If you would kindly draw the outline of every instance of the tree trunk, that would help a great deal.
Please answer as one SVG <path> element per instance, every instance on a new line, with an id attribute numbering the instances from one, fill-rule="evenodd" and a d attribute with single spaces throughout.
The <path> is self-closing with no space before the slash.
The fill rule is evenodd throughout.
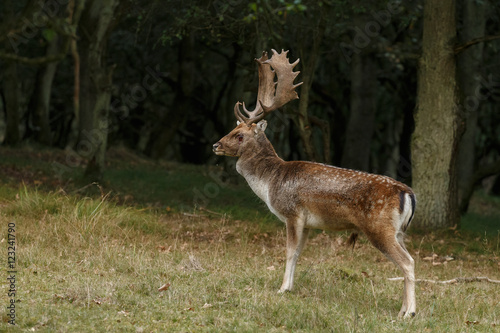
<path id="1" fill-rule="evenodd" d="M 18 85 L 19 86 L 17 68 L 17 62 L 5 60 L 4 65 L 3 92 L 5 102 L 6 124 L 6 130 L 4 143 L 8 145 L 15 145 L 19 143 L 21 139 L 19 130 L 20 114 L 20 100 Z M 14 15 L 14 10 L 12 5 L 7 5 L 4 9 L 4 20 L 10 24 L 4 27 L 11 26 Z M 8 39 L 4 41 L 5 50 L 8 52 L 16 52 L 13 46 Z"/>
<path id="2" fill-rule="evenodd" d="M 425 0 L 424 5 L 422 54 L 419 65 L 418 88 L 418 98 L 415 119 L 415 129 L 412 140 L 413 188 L 416 193 L 418 202 L 414 224 L 421 228 L 442 228 L 452 226 L 459 223 L 458 202 L 455 167 L 460 128 L 459 110 L 457 98 L 456 71 L 456 65 L 453 49 L 456 37 L 455 18 L 455 0 Z"/>
<path id="3" fill-rule="evenodd" d="M 146 150 L 146 154 L 155 159 L 160 159 L 166 154 L 166 147 L 170 144 L 178 130 L 189 114 L 189 111 L 195 109 L 195 104 L 193 100 L 193 94 L 196 82 L 196 66 L 195 61 L 194 38 L 192 34 L 190 38 L 186 38 L 182 40 L 179 50 L 179 71 L 176 92 L 173 104 L 174 109 L 164 109 L 159 122 L 152 131 Z"/>
<path id="4" fill-rule="evenodd" d="M 465 131 L 463 136 L 460 141 L 459 148 L 457 169 L 458 173 L 458 182 L 460 201 L 464 198 L 464 193 L 467 197 L 471 197 L 467 193 L 470 179 L 474 173 L 476 156 L 475 152 L 478 115 L 481 101 L 477 96 L 476 90 L 480 87 L 479 77 L 480 73 L 480 68 L 483 58 L 483 47 L 484 43 L 479 43 L 463 51 L 458 58 L 458 76 L 460 81 L 462 96 L 464 98 L 465 112 Z M 468 1 L 463 1 L 462 7 L 463 27 L 460 37 L 461 44 L 484 35 L 485 29 L 485 3 L 478 1 Z"/>
<path id="5" fill-rule="evenodd" d="M 400 178 L 399 170 L 402 155 L 400 149 L 400 141 L 402 136 L 403 122 L 404 122 L 403 118 L 395 114 L 391 122 L 387 126 L 382 144 L 384 148 L 380 151 L 382 154 L 374 152 L 372 156 L 372 169 L 373 167 L 373 160 L 380 159 L 380 155 L 384 160 L 382 161 L 378 160 L 379 167 L 378 172 L 396 179 Z"/>
<path id="6" fill-rule="evenodd" d="M 311 85 L 313 73 L 308 73 L 307 74 L 305 70 L 302 79 L 303 84 L 301 87 L 300 93 L 301 93 L 299 102 L 298 113 L 293 119 L 299 131 L 299 133 L 303 146 L 305 154 L 308 160 L 312 161 L 316 161 L 317 159 L 312 138 L 312 130 L 307 110 L 308 110 L 309 93 Z"/>
<path id="7" fill-rule="evenodd" d="M 360 53 L 354 54 L 351 64 L 351 79 L 350 116 L 346 130 L 346 138 L 343 152 L 341 166 L 359 170 L 369 171 L 370 146 L 374 130 L 375 115 L 376 107 L 376 76 L 374 63 L 369 54 Z"/>
<path id="8" fill-rule="evenodd" d="M 323 39 L 325 30 L 325 26 L 322 21 L 322 17 L 320 17 L 318 23 L 318 27 L 316 32 L 312 37 L 310 44 L 308 40 L 303 40 L 301 46 L 301 52 L 300 50 L 302 64 L 301 79 L 303 83 L 300 89 L 300 96 L 298 110 L 298 114 L 293 119 L 294 122 L 298 129 L 299 133 L 307 159 L 313 161 L 318 160 L 318 156 L 315 150 L 312 134 L 312 125 L 308 115 L 309 97 L 312 85 L 314 75 L 319 55 L 321 43 Z"/>
<path id="9" fill-rule="evenodd" d="M 51 91 L 52 91 L 52 84 L 57 68 L 58 62 L 54 61 L 55 62 L 49 62 L 39 69 L 37 73 L 33 95 L 30 104 L 30 111 L 32 112 L 31 125 L 30 127 L 36 141 L 45 145 L 52 145 L 52 135 L 50 125 L 50 116 L 49 112 Z M 48 43 L 46 55 L 49 56 L 54 55 L 59 53 L 59 47 L 58 38 L 55 37 Z"/>
<path id="10" fill-rule="evenodd" d="M 5 101 L 6 123 L 6 131 L 4 143 L 8 145 L 15 145 L 19 143 L 21 138 L 19 129 L 20 115 L 20 110 L 17 67 L 17 63 L 12 61 L 7 61 L 4 71 L 3 88 L 3 92 Z"/>
<path id="11" fill-rule="evenodd" d="M 88 0 L 80 20 L 79 28 L 81 39 L 79 47 L 80 51 L 80 99 L 78 137 L 76 148 L 78 154 L 89 161 L 85 173 L 86 177 L 94 181 L 100 180 L 105 166 L 105 154 L 107 146 L 108 128 L 108 117 L 110 106 L 112 77 L 113 67 L 107 66 L 105 60 L 107 39 L 111 29 L 114 12 L 120 0 Z"/>

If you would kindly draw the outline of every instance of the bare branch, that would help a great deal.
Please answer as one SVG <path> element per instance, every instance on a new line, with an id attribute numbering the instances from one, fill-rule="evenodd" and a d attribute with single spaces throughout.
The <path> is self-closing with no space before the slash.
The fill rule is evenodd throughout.
<path id="1" fill-rule="evenodd" d="M 420 282 L 436 284 L 451 284 L 462 283 L 481 282 L 483 281 L 491 283 L 500 284 L 500 280 L 494 280 L 487 277 L 458 277 L 453 279 L 441 281 L 437 280 L 423 279 L 416 279 L 415 282 Z M 404 277 L 397 277 L 395 278 L 388 278 L 389 281 L 404 281 Z"/>
<path id="2" fill-rule="evenodd" d="M 60 53 L 55 55 L 51 55 L 40 57 L 33 58 L 21 56 L 11 53 L 0 52 L 0 58 L 6 60 L 10 61 L 14 61 L 28 65 L 40 65 L 48 63 L 63 60 L 66 55 L 66 49 Z"/>
<path id="3" fill-rule="evenodd" d="M 43 65 L 47 63 L 60 61 L 66 57 L 71 43 L 76 43 L 77 36 L 76 35 L 76 29 L 86 0 L 77 0 L 78 4 L 75 11 L 74 9 L 75 5 L 75 0 L 72 0 L 68 6 L 68 18 L 64 21 L 68 26 L 59 27 L 56 23 L 52 26 L 59 34 L 65 37 L 61 50 L 58 54 L 39 57 L 27 57 L 18 55 L 14 53 L 7 53 L 0 50 L 0 59 L 9 61 L 13 61 L 27 65 L 37 66 L 38 65 Z M 13 29 L 5 35 L 6 37 L 9 33 L 13 33 Z M 0 36 L 0 41 L 5 38 Z M 33 1 L 34 3 L 38 3 L 37 1 Z M 27 14 L 24 14 L 25 17 Z"/>
<path id="4" fill-rule="evenodd" d="M 458 45 L 454 47 L 454 53 L 457 54 L 476 44 L 493 40 L 500 39 L 500 35 L 493 35 L 491 36 L 485 36 L 477 38 L 474 39 L 462 44 Z"/>

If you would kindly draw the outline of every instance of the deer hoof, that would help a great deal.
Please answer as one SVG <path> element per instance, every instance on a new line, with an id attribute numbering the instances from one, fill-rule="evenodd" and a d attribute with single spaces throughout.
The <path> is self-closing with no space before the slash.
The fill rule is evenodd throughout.
<path id="1" fill-rule="evenodd" d="M 398 315 L 399 318 L 403 317 L 404 318 L 412 318 L 416 316 L 416 313 L 414 312 L 407 312 L 401 311 Z"/>

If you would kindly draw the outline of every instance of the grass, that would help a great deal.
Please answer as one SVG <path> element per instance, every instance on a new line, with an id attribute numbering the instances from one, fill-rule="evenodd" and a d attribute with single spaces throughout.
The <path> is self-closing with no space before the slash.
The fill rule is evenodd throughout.
<path id="1" fill-rule="evenodd" d="M 8 284 L 4 283 L 0 292 L 1 316 L 0 331 L 86 332 L 401 332 L 410 330 L 422 332 L 494 332 L 500 327 L 499 285 L 486 283 L 443 285 L 417 283 L 417 316 L 410 320 L 398 320 L 396 316 L 401 305 L 402 282 L 387 281 L 389 277 L 400 276 L 400 271 L 361 236 L 354 251 L 344 246 L 345 234 L 313 232 L 297 267 L 294 292 L 277 295 L 284 269 L 285 228 L 266 214 L 258 202 L 246 196 L 250 190 L 244 186 L 226 185 L 209 203 L 207 210 L 195 210 L 189 195 L 193 187 L 203 188 L 207 181 L 213 181 L 205 167 L 162 165 L 138 162 L 135 166 L 110 168 L 105 186 L 91 196 L 83 195 L 78 181 L 63 180 L 52 190 L 48 186 L 52 181 L 48 172 L 39 175 L 48 179 L 37 185 L 27 176 L 24 185 L 16 184 L 14 176 L 4 174 L 0 188 L 0 237 L 5 259 L 7 255 L 7 227 L 10 222 L 16 224 L 17 291 L 16 328 L 7 324 Z M 424 234 L 409 232 L 407 247 L 415 259 L 417 278 L 444 280 L 460 276 L 485 276 L 500 280 L 500 236 L 492 230 L 486 233 L 480 229 L 449 230 Z M 495 200 L 479 194 L 472 204 L 472 214 L 463 225 L 468 226 L 477 221 L 486 225 L 500 213 Z M 0 162 L 18 166 L 21 171 L 32 162 L 21 157 L 14 161 Z M 243 205 L 250 218 L 226 212 Z M 230 195 L 244 199 L 230 202 L 224 191 L 235 191 Z M 171 195 L 165 187 L 176 183 L 180 187 Z M 166 291 L 157 290 L 167 283 Z M 190 186 L 181 188 L 184 180 Z M 4 282 L 8 274 L 3 270 Z"/>
<path id="2" fill-rule="evenodd" d="M 35 150 L 29 147 L 18 149 L 0 147 L 0 166 L 3 171 L 0 175 L 0 182 L 15 189 L 21 183 L 47 191 L 62 188 L 66 193 L 91 196 L 95 197 L 107 192 L 114 203 L 137 205 L 160 212 L 192 211 L 202 207 L 220 214 L 230 214 L 233 218 L 272 223 L 277 221 L 262 202 L 249 190 L 235 171 L 227 172 L 217 165 L 204 166 L 181 165 L 165 162 L 154 162 L 129 153 L 123 149 L 113 150 L 108 155 L 109 164 L 105 174 L 105 180 L 98 186 L 90 184 L 81 178 L 83 167 L 68 167 L 66 162 L 69 155 L 59 150 Z M 230 178 L 239 182 L 234 184 L 226 179 Z M 61 177 L 56 176 L 57 171 Z"/>

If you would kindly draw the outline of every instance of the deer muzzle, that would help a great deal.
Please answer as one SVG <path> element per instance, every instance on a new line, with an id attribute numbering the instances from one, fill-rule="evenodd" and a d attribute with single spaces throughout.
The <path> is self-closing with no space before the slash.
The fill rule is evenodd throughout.
<path id="1" fill-rule="evenodd" d="M 219 142 L 218 142 L 213 145 L 213 152 L 217 155 L 224 155 L 224 151 L 222 149 L 222 144 Z"/>

